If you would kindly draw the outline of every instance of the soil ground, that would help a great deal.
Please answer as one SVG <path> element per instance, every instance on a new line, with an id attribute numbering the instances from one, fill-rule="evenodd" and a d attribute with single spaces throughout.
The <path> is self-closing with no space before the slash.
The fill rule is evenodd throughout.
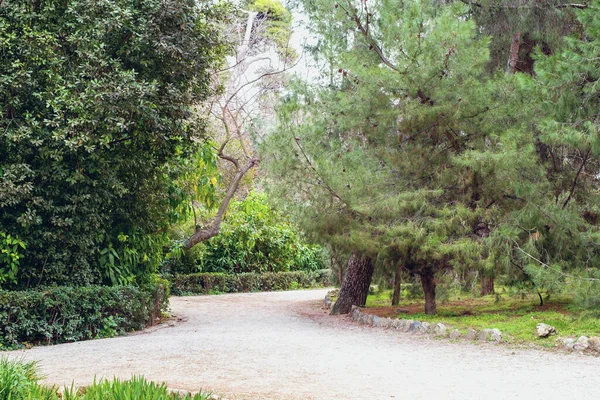
<path id="1" fill-rule="evenodd" d="M 96 378 L 117 376 L 125 379 L 134 374 L 140 374 L 151 380 L 164 381 L 172 388 L 189 390 L 210 389 L 230 399 L 431 399 L 600 399 L 600 363 L 598 358 L 576 354 L 568 354 L 485 344 L 456 343 L 360 326 L 351 322 L 347 316 L 331 317 L 319 305 L 327 290 L 283 292 L 171 298 L 172 312 L 185 320 L 170 327 L 124 337 L 67 344 L 9 352 L 10 356 L 38 360 L 47 383 L 62 385 L 88 385 Z"/>

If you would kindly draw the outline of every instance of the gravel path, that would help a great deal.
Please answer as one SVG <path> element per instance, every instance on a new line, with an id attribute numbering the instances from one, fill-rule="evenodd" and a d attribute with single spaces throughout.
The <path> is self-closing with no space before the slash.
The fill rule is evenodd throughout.
<path id="1" fill-rule="evenodd" d="M 196 390 L 202 387 L 213 390 L 230 399 L 513 399 L 600 399 L 600 359 L 590 356 L 518 349 L 502 346 L 455 343 L 359 326 L 349 321 L 347 317 L 330 317 L 317 306 L 326 294 L 324 290 L 171 298 L 172 312 L 188 319 L 171 327 L 131 336 L 67 344 L 10 352 L 11 356 L 39 361 L 48 383 L 84 385 L 91 383 L 95 376 L 128 378 L 133 374 L 141 374 L 150 380 L 164 381 L 172 388 Z"/>

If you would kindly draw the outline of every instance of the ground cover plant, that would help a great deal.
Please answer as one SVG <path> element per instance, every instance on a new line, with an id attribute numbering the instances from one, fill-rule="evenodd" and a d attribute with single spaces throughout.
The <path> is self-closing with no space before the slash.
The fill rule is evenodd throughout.
<path id="1" fill-rule="evenodd" d="M 25 362 L 18 360 L 10 360 L 4 357 L 0 361 L 0 400 L 131 400 L 205 400 L 213 397 L 210 393 L 202 392 L 195 394 L 181 394 L 168 391 L 165 383 L 154 383 L 140 376 L 135 376 L 128 380 L 113 379 L 96 381 L 91 385 L 83 388 L 67 387 L 61 390 L 55 387 L 45 386 L 39 383 L 41 378 L 37 365 L 33 362 Z"/>
<path id="2" fill-rule="evenodd" d="M 498 287 L 494 295 L 478 296 L 468 293 L 455 293 L 448 295 L 444 301 L 440 302 L 436 316 L 422 313 L 423 299 L 405 298 L 396 306 L 389 306 L 392 293 L 390 290 L 375 291 L 368 297 L 366 304 L 369 312 L 382 316 L 394 317 L 435 323 L 439 322 L 464 332 L 468 329 L 482 330 L 481 329 L 498 328 L 503 334 L 503 340 L 510 343 L 534 343 L 544 346 L 554 347 L 555 343 L 553 339 L 540 339 L 535 332 L 538 323 L 548 324 L 556 328 L 559 336 L 600 336 L 600 315 L 598 311 L 590 310 L 574 304 L 572 297 L 560 296 L 546 300 L 541 306 L 537 294 L 515 292 L 505 287 Z M 403 294 L 409 295 L 406 289 Z"/>

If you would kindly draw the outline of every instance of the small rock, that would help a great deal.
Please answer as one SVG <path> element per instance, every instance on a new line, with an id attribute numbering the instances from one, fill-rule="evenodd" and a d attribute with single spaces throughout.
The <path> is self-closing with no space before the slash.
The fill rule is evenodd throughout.
<path id="1" fill-rule="evenodd" d="M 415 321 L 411 320 L 403 320 L 402 331 L 403 332 L 407 332 L 411 329 L 410 328 Z"/>
<path id="2" fill-rule="evenodd" d="M 480 341 L 488 341 L 492 333 L 492 330 L 490 329 L 482 329 L 477 335 L 477 340 Z"/>
<path id="3" fill-rule="evenodd" d="M 586 336 L 582 336 L 578 338 L 573 347 L 574 350 L 579 351 L 583 351 L 588 349 L 589 347 L 589 340 Z"/>
<path id="4" fill-rule="evenodd" d="M 458 329 L 454 329 L 449 335 L 450 339 L 454 340 L 459 339 L 462 335 L 462 334 Z"/>
<path id="5" fill-rule="evenodd" d="M 477 331 L 474 330 L 469 328 L 466 333 L 465 338 L 468 340 L 475 340 L 477 337 Z"/>
<path id="6" fill-rule="evenodd" d="M 490 341 L 493 341 L 498 343 L 502 342 L 502 334 L 500 330 L 493 328 L 490 337 Z"/>
<path id="7" fill-rule="evenodd" d="M 389 329 L 393 327 L 392 326 L 393 321 L 390 317 L 384 319 L 384 327 L 385 329 Z"/>
<path id="8" fill-rule="evenodd" d="M 445 325 L 441 323 L 438 323 L 434 325 L 433 329 L 433 333 L 438 336 L 446 336 L 447 334 L 447 329 Z"/>
<path id="9" fill-rule="evenodd" d="M 542 338 L 546 338 L 552 335 L 553 335 L 557 334 L 557 330 L 552 326 L 544 323 L 541 323 L 537 324 L 536 329 L 538 337 Z"/>
<path id="10" fill-rule="evenodd" d="M 371 325 L 375 327 L 379 327 L 381 318 L 375 315 L 373 315 L 371 321 Z"/>
<path id="11" fill-rule="evenodd" d="M 597 352 L 600 352 L 600 338 L 598 337 L 590 337 L 589 339 L 589 343 L 590 349 L 591 349 Z"/>
<path id="12" fill-rule="evenodd" d="M 421 322 L 421 324 L 417 329 L 417 333 L 422 334 L 423 334 L 427 333 L 430 327 L 430 324 L 427 322 Z"/>
<path id="13" fill-rule="evenodd" d="M 393 319 L 391 323 L 390 328 L 393 329 L 399 330 L 401 325 L 401 320 L 397 319 Z"/>
<path id="14" fill-rule="evenodd" d="M 562 340 L 562 345 L 568 349 L 573 349 L 575 344 L 575 340 L 572 338 L 566 338 Z"/>
<path id="15" fill-rule="evenodd" d="M 413 332 L 413 333 L 419 330 L 420 326 L 421 326 L 421 322 L 417 321 L 411 321 L 410 326 L 409 324 L 408 332 Z"/>
<path id="16" fill-rule="evenodd" d="M 365 324 L 371 326 L 373 325 L 374 315 L 370 314 L 367 314 L 366 316 L 366 320 Z"/>

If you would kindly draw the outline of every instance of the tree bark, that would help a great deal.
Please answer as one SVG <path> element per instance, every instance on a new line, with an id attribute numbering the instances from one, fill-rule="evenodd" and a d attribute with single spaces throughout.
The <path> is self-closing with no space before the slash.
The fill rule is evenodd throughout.
<path id="1" fill-rule="evenodd" d="M 353 305 L 361 306 L 365 305 L 374 269 L 373 261 L 370 257 L 353 253 L 349 260 L 344 279 L 342 283 L 339 296 L 331 311 L 331 315 L 346 314 L 350 312 Z"/>
<path id="2" fill-rule="evenodd" d="M 246 173 L 258 163 L 258 159 L 254 158 L 250 159 L 243 166 L 239 167 L 237 161 L 227 156 L 220 154 L 219 157 L 230 161 L 238 167 L 236 172 L 230 184 L 226 194 L 221 204 L 217 213 L 210 226 L 205 228 L 196 227 L 196 230 L 192 236 L 187 239 L 183 246 L 183 250 L 187 251 L 200 242 L 207 240 L 219 234 L 221 223 L 230 202 L 237 190 L 240 182 Z"/>
<path id="3" fill-rule="evenodd" d="M 394 287 L 392 301 L 392 306 L 396 306 L 398 305 L 400 301 L 401 285 L 401 281 L 402 263 L 398 262 L 394 278 Z"/>
<path id="4" fill-rule="evenodd" d="M 432 269 L 426 268 L 419 273 L 425 297 L 425 314 L 436 314 L 437 311 L 436 306 L 436 284 L 434 274 Z"/>
<path id="5" fill-rule="evenodd" d="M 482 276 L 481 279 L 481 295 L 483 296 L 487 295 L 495 293 L 494 292 L 494 278 L 492 277 Z"/>
<path id="6" fill-rule="evenodd" d="M 521 37 L 521 32 L 516 32 L 513 37 L 511 44 L 509 58 L 507 64 L 507 70 L 506 68 L 507 73 L 515 73 L 519 56 L 520 45 Z"/>

